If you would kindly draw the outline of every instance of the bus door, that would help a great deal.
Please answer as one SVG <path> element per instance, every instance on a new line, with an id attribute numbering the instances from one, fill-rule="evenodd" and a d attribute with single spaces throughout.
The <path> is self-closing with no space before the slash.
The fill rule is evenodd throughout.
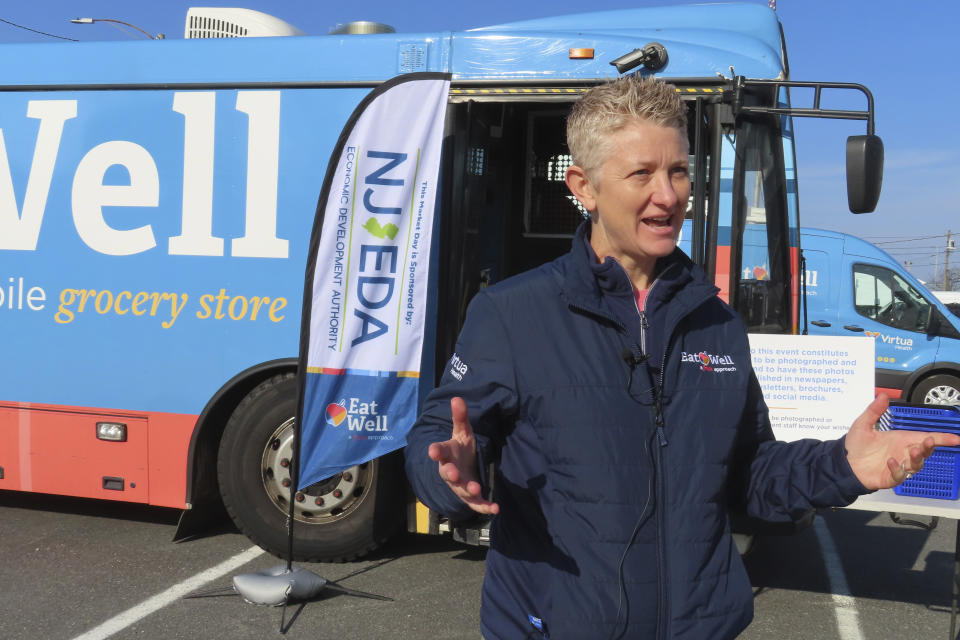
<path id="1" fill-rule="evenodd" d="M 470 300 L 483 287 L 549 261 L 569 251 L 572 235 L 582 219 L 579 204 L 569 193 L 563 179 L 571 160 L 565 144 L 565 119 L 570 103 L 582 90 L 546 90 L 536 99 L 513 97 L 520 89 L 456 89 L 452 89 L 444 153 L 438 284 L 437 347 L 438 372 L 452 351 Z"/>
<path id="2" fill-rule="evenodd" d="M 745 320 L 751 333 L 789 333 L 792 329 L 791 284 L 793 275 L 790 260 L 790 232 L 786 210 L 786 192 L 782 145 L 776 118 L 743 118 L 737 124 L 736 155 L 737 160 L 733 182 L 733 212 L 731 228 L 731 257 L 730 261 L 731 303 Z"/>
<path id="3" fill-rule="evenodd" d="M 452 352 L 470 300 L 482 288 L 502 277 L 502 259 L 501 250 L 505 212 L 504 203 L 511 194 L 501 186 L 509 174 L 509 168 L 503 160 L 502 135 L 505 113 L 496 105 L 468 101 L 449 105 L 447 117 L 447 134 L 444 144 L 439 239 L 438 299 L 436 364 L 438 375 L 443 372 L 443 364 Z"/>
<path id="4" fill-rule="evenodd" d="M 470 299 L 484 286 L 543 264 L 569 251 L 575 230 L 587 214 L 565 185 L 565 172 L 573 161 L 566 144 L 566 116 L 573 101 L 589 87 L 467 89 L 452 88 L 445 150 L 440 260 L 437 356 L 438 372 L 452 351 Z M 712 275 L 715 268 L 727 289 L 731 223 L 721 221 L 720 208 L 729 204 L 729 179 L 721 180 L 720 163 L 710 162 L 727 143 L 720 122 L 722 92 L 715 88 L 681 87 L 680 91 L 688 105 L 692 189 L 679 246 Z M 721 183 L 728 185 L 726 199 L 721 192 Z M 718 236 L 727 250 L 717 250 Z"/>

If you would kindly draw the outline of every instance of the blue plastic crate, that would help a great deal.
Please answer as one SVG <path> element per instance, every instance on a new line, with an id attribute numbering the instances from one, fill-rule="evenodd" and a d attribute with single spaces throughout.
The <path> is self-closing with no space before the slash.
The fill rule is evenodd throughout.
<path id="1" fill-rule="evenodd" d="M 898 495 L 951 500 L 956 500 L 960 491 L 960 447 L 937 447 L 924 464 L 923 469 L 894 489 L 894 493 Z M 900 429 L 918 431 L 935 431 L 960 434 L 960 408 L 952 406 L 930 405 L 912 405 L 904 403 L 892 403 L 880 420 L 879 426 L 880 430 Z"/>
<path id="2" fill-rule="evenodd" d="M 891 403 L 888 409 L 880 419 L 880 429 L 887 430 L 893 428 L 960 433 L 960 407 L 941 405 L 921 405 L 901 403 Z"/>
<path id="3" fill-rule="evenodd" d="M 937 448 L 926 461 L 921 471 L 894 488 L 894 493 L 898 495 L 931 498 L 949 500 L 957 500 L 960 487 L 960 462 L 958 458 L 960 453 L 955 450 Z"/>

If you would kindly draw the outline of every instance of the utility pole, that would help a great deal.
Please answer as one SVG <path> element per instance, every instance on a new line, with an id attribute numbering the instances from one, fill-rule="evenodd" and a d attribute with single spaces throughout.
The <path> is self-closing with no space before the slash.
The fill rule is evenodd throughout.
<path id="1" fill-rule="evenodd" d="M 951 232 L 949 229 L 946 235 L 947 243 L 945 253 L 945 261 L 942 291 L 948 291 L 949 257 L 951 251 L 953 247 L 951 237 Z"/>

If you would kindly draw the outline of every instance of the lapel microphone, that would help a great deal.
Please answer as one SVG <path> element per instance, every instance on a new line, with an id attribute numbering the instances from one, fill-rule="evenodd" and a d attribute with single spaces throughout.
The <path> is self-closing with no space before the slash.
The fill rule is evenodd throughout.
<path id="1" fill-rule="evenodd" d="M 642 363 L 647 360 L 650 356 L 646 355 L 637 356 L 630 350 L 626 348 L 622 350 L 621 355 L 622 359 L 632 368 Z"/>

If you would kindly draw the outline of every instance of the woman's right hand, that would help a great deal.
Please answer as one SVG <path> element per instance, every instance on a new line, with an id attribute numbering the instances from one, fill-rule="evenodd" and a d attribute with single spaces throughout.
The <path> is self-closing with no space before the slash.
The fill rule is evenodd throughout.
<path id="1" fill-rule="evenodd" d="M 458 498 L 476 512 L 486 514 L 496 514 L 499 510 L 498 504 L 485 500 L 482 496 L 482 490 L 477 469 L 477 453 L 475 437 L 464 401 L 459 397 L 450 399 L 453 428 L 450 440 L 431 444 L 428 449 L 428 456 L 433 460 L 438 462 L 438 473 Z"/>

